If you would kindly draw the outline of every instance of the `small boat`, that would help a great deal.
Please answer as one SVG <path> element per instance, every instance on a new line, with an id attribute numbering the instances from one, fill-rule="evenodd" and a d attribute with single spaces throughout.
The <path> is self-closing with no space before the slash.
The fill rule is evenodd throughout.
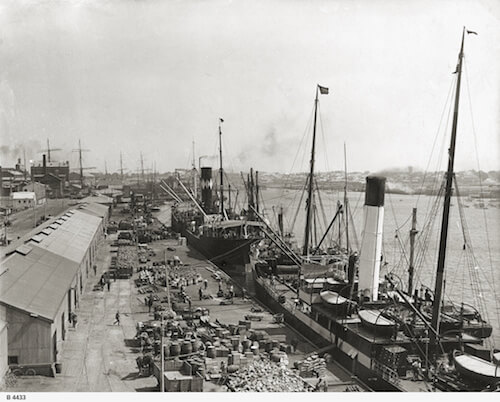
<path id="1" fill-rule="evenodd" d="M 382 315 L 381 311 L 375 310 L 359 310 L 358 314 L 363 326 L 381 335 L 392 335 L 396 326 L 395 322 L 387 318 Z"/>
<path id="2" fill-rule="evenodd" d="M 342 296 L 337 293 L 332 291 L 327 290 L 325 291 L 320 292 L 320 296 L 322 300 L 326 305 L 334 307 L 343 305 L 347 303 L 348 299 Z"/>
<path id="3" fill-rule="evenodd" d="M 496 364 L 480 358 L 463 353 L 463 355 L 456 351 L 453 356 L 456 370 L 464 377 L 475 382 L 486 384 L 492 384 L 500 381 L 500 364 Z"/>

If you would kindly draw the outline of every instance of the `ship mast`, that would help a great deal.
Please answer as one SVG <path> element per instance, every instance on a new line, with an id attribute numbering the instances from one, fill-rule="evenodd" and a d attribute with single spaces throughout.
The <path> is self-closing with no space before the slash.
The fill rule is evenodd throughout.
<path id="1" fill-rule="evenodd" d="M 223 179 L 223 173 L 222 152 L 222 139 L 221 124 L 225 121 L 221 118 L 219 118 L 219 145 L 220 167 L 220 206 L 221 210 L 220 211 L 223 218 L 224 218 L 224 208 Z"/>
<path id="2" fill-rule="evenodd" d="M 194 197 L 196 198 L 198 197 L 197 192 L 197 188 L 198 174 L 196 169 L 195 160 L 195 142 L 193 139 L 192 144 L 192 167 L 193 181 Z"/>
<path id="3" fill-rule="evenodd" d="M 307 256 L 309 252 L 309 241 L 311 220 L 312 206 L 313 184 L 314 173 L 315 151 L 316 128 L 317 114 L 318 97 L 319 89 L 319 85 L 317 85 L 316 90 L 315 104 L 314 113 L 313 134 L 311 154 L 310 165 L 310 169 L 308 187 L 308 191 L 306 219 L 305 233 L 304 238 L 303 255 Z"/>
<path id="4" fill-rule="evenodd" d="M 415 238 L 418 231 L 416 230 L 417 212 L 417 208 L 413 208 L 412 213 L 412 224 L 410 232 L 410 248 L 409 265 L 408 274 L 409 272 L 408 287 L 408 295 L 411 296 L 413 292 L 414 267 Z"/>
<path id="5" fill-rule="evenodd" d="M 344 194 L 344 212 L 345 218 L 346 240 L 346 244 L 347 254 L 349 257 L 350 253 L 349 234 L 348 220 L 349 222 L 349 211 L 348 206 L 347 187 L 348 181 L 347 168 L 346 147 L 345 141 L 344 144 L 344 163 L 345 173 Z"/>
<path id="6" fill-rule="evenodd" d="M 440 238 L 436 279 L 434 293 L 433 311 L 431 325 L 435 332 L 431 334 L 431 339 L 433 344 L 437 344 L 438 340 L 436 334 L 439 334 L 440 313 L 441 307 L 445 262 L 449 221 L 450 204 L 452 193 L 452 186 L 454 171 L 454 164 L 456 140 L 457 126 L 459 106 L 460 90 L 462 69 L 464 42 L 464 38 L 466 30 L 464 26 L 462 34 L 462 38 L 457 67 L 455 73 L 458 74 L 457 79 L 451 137 L 448 158 L 448 165 L 446 175 L 445 194 Z"/>

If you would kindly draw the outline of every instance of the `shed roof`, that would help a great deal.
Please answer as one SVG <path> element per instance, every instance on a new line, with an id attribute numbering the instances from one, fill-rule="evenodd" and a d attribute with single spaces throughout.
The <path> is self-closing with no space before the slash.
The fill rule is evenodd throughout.
<path id="1" fill-rule="evenodd" d="M 78 269 L 78 264 L 70 260 L 38 247 L 33 247 L 30 253 L 26 255 L 15 253 L 2 262 L 3 273 L 0 279 L 0 303 L 16 308 L 31 314 L 35 314 L 49 320 L 53 321 L 64 297 Z"/>
<path id="2" fill-rule="evenodd" d="M 101 218 L 105 218 L 109 215 L 108 214 L 109 211 L 107 206 L 101 204 L 91 203 L 86 203 L 78 206 L 78 210 Z"/>
<path id="3" fill-rule="evenodd" d="M 15 200 L 34 200 L 35 198 L 35 193 L 33 192 L 23 191 L 21 192 L 13 192 L 12 195 L 12 199 Z"/>
<path id="4" fill-rule="evenodd" d="M 113 198 L 107 196 L 100 194 L 102 195 L 94 195 L 88 196 L 82 199 L 82 202 L 93 203 L 108 204 L 112 204 L 113 202 Z"/>
<path id="5" fill-rule="evenodd" d="M 101 219 L 92 215 L 82 212 L 77 211 L 66 221 L 61 220 L 60 227 L 41 240 L 38 244 L 31 241 L 28 244 L 36 246 L 73 261 L 80 264 L 84 257 L 94 236 L 100 225 Z"/>

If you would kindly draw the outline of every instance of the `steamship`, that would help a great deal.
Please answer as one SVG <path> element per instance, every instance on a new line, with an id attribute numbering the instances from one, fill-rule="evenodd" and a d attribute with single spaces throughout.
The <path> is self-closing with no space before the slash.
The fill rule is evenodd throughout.
<path id="1" fill-rule="evenodd" d="M 385 190 L 385 178 L 374 176 L 366 177 L 363 232 L 359 258 L 347 248 L 347 255 L 334 262 L 325 258 L 323 263 L 314 263 L 310 257 L 307 233 L 302 257 L 295 254 L 279 236 L 268 236 L 272 243 L 288 256 L 289 273 L 283 271 L 283 266 L 276 265 L 276 258 L 267 258 L 266 247 L 252 246 L 251 265 L 256 297 L 274 311 L 284 314 L 285 321 L 320 347 L 324 347 L 343 366 L 373 389 L 383 391 L 463 391 L 498 390 L 500 385 L 500 361 L 492 356 L 500 355 L 484 345 L 493 328 L 485 321 L 477 308 L 464 303 L 444 302 L 443 288 L 449 214 L 454 174 L 453 170 L 458 119 L 454 119 L 451 135 L 447 169 L 443 186 L 444 199 L 435 287 L 433 291 L 421 295 L 413 284 L 413 262 L 410 256 L 408 288 L 402 290 L 402 283 L 397 283 L 390 274 L 380 279 Z M 453 113 L 458 117 L 458 109 L 465 33 L 469 33 L 464 27 L 456 74 L 457 81 Z M 314 134 L 309 182 L 312 182 L 314 162 Z M 413 225 L 409 236 L 414 241 L 417 231 Z M 311 191 L 309 191 L 308 209 L 311 203 Z M 318 96 L 316 92 L 315 104 L 317 109 Z"/>
<path id="2" fill-rule="evenodd" d="M 222 133 L 221 126 L 223 119 L 219 119 L 220 170 L 220 191 L 217 206 L 213 199 L 212 167 L 201 167 L 200 185 L 201 189 L 201 199 L 200 203 L 178 178 L 179 185 L 184 188 L 190 199 L 189 203 L 180 201 L 173 206 L 171 215 L 172 229 L 186 238 L 188 245 L 221 268 L 231 274 L 238 274 L 242 272 L 244 266 L 249 264 L 250 246 L 263 238 L 262 230 L 264 226 L 261 222 L 255 220 L 251 212 L 237 215 L 233 213 L 231 207 L 225 209 L 224 202 L 224 175 L 222 165 L 222 144 L 221 139 Z M 217 208 L 218 212 L 214 213 Z"/>

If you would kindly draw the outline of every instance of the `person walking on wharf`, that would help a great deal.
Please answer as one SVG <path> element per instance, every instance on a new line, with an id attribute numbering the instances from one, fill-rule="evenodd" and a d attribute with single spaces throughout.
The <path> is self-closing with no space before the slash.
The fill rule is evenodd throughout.
<path id="1" fill-rule="evenodd" d="M 77 324 L 78 320 L 77 322 L 77 316 L 73 311 L 71 314 L 71 318 L 72 324 L 74 329 L 76 329 Z"/>
<path id="2" fill-rule="evenodd" d="M 115 323 L 114 321 L 113 325 L 118 324 L 116 325 L 120 325 L 120 314 L 118 310 L 115 315 Z"/>

